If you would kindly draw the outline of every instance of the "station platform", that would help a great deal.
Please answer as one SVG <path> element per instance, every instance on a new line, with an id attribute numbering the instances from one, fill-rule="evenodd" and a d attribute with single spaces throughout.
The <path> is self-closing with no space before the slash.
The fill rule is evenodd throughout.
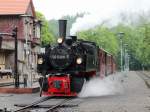
<path id="1" fill-rule="evenodd" d="M 14 83 L 14 79 L 12 78 L 8 78 L 4 77 L 3 79 L 0 79 L 0 93 L 16 94 L 29 94 L 36 93 L 40 91 L 40 88 L 38 82 L 33 82 L 32 86 L 30 86 L 24 87 L 24 83 L 22 82 L 20 82 L 20 84 L 19 88 L 15 88 Z"/>
<path id="2" fill-rule="evenodd" d="M 36 93 L 40 91 L 40 87 L 34 87 L 26 88 L 22 88 L 8 87 L 0 87 L 0 93 L 4 93 L 13 94 L 27 94 Z"/>

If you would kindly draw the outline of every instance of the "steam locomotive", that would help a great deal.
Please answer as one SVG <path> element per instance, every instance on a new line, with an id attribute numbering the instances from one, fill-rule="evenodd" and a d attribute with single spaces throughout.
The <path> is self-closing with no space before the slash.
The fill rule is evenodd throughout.
<path id="1" fill-rule="evenodd" d="M 42 93 L 43 95 L 54 96 L 75 96 L 81 91 L 83 84 L 91 78 L 95 76 L 99 76 L 101 79 L 109 74 L 112 74 L 115 70 L 115 62 L 113 56 L 107 52 L 97 46 L 96 43 L 79 39 L 77 39 L 77 36 L 70 36 L 66 37 L 66 34 L 67 20 L 59 20 L 59 37 L 56 44 L 52 46 L 48 46 L 45 51 L 45 53 L 42 53 L 38 55 L 38 61 L 37 68 L 38 72 L 42 74 L 43 78 L 42 76 L 39 80 L 39 83 L 41 87 Z"/>

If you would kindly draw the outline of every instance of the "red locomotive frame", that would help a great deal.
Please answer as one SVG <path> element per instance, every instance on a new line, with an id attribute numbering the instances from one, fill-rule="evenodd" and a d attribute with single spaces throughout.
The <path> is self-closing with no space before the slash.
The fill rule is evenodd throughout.
<path id="1" fill-rule="evenodd" d="M 71 92 L 70 85 L 70 77 L 68 75 L 64 75 L 63 77 L 56 76 L 50 77 L 48 78 L 48 82 L 50 89 L 49 87 L 48 92 L 43 92 L 43 95 L 50 96 L 77 96 L 77 93 L 73 92 Z M 55 87 L 58 86 L 60 87 Z M 56 84 L 57 83 L 59 84 Z"/>

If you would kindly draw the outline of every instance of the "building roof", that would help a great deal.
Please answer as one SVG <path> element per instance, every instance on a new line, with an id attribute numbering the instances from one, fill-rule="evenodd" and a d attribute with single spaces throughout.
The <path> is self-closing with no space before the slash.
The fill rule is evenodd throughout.
<path id="1" fill-rule="evenodd" d="M 33 16 L 35 16 L 35 11 L 32 0 L 0 0 L 0 15 L 19 15 L 26 14 L 29 6 L 31 5 Z"/>

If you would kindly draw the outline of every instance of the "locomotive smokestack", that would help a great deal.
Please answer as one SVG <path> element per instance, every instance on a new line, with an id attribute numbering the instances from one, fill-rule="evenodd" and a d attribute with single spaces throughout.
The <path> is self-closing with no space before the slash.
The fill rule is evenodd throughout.
<path id="1" fill-rule="evenodd" d="M 66 35 L 66 30 L 67 24 L 67 20 L 59 20 L 59 37 L 65 39 Z"/>

